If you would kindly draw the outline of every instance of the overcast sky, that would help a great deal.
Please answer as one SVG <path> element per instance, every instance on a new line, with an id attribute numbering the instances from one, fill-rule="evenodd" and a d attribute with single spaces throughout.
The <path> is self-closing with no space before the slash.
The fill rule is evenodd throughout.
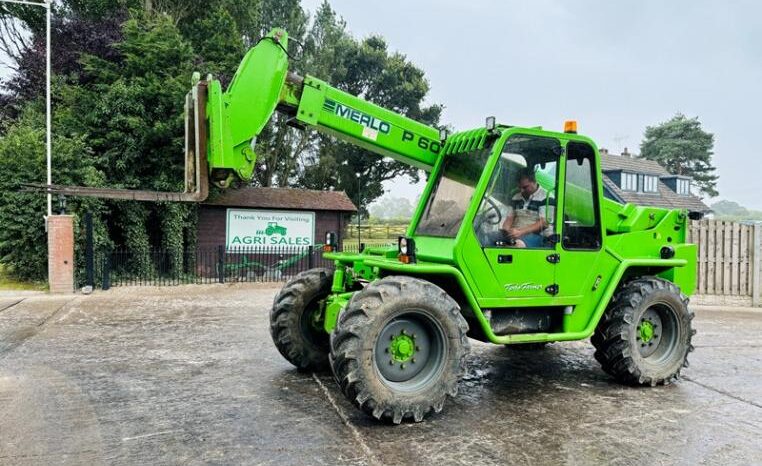
<path id="1" fill-rule="evenodd" d="M 762 146 L 758 141 L 762 117 L 762 3 L 751 1 L 717 2 L 700 0 L 682 1 L 594 1 L 418 0 L 373 2 L 352 0 L 330 0 L 333 7 L 347 21 L 350 32 L 361 37 L 375 33 L 385 36 L 392 49 L 402 52 L 425 71 L 431 84 L 430 101 L 446 105 L 443 121 L 463 130 L 482 125 L 487 115 L 495 115 L 501 123 L 561 129 L 565 119 L 578 119 L 580 132 L 593 138 L 599 145 L 619 154 L 624 147 L 637 153 L 645 127 L 665 121 L 679 111 L 691 117 L 698 116 L 705 129 L 716 136 L 714 163 L 718 169 L 720 197 L 762 210 L 762 201 L 756 169 L 762 165 Z M 421 189 L 407 187 L 405 182 L 396 182 L 394 196 L 400 191 L 413 198 Z M 322 0 L 302 0 L 305 7 L 313 11 Z"/>

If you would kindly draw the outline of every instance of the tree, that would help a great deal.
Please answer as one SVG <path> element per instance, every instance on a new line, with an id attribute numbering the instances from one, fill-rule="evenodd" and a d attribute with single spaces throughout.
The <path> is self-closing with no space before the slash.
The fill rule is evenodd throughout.
<path id="1" fill-rule="evenodd" d="M 369 206 L 369 212 L 372 217 L 376 217 L 380 219 L 391 219 L 403 221 L 409 220 L 413 214 L 414 208 L 409 199 L 398 197 L 387 197 L 385 196 Z"/>
<path id="2" fill-rule="evenodd" d="M 719 220 L 740 221 L 758 221 L 762 220 L 762 212 L 760 211 L 748 209 L 734 201 L 723 200 L 714 203 L 710 206 L 715 219 Z"/>
<path id="3" fill-rule="evenodd" d="M 183 110 L 184 96 L 188 89 L 195 56 L 192 48 L 182 36 L 171 17 L 160 13 L 136 13 L 123 24 L 123 40 L 115 45 L 120 55 L 112 61 L 89 55 L 81 57 L 89 85 L 71 88 L 72 95 L 59 118 L 64 131 L 85 135 L 94 153 L 97 167 L 108 175 L 107 184 L 113 187 L 167 191 L 179 191 L 183 187 Z M 193 206 L 139 205 L 118 201 L 114 206 L 114 216 L 119 227 L 114 234 L 126 247 L 145 257 L 151 247 L 166 247 L 176 257 L 182 257 L 186 226 L 185 220 Z M 148 260 L 136 261 L 138 269 L 146 267 Z M 159 238 L 158 243 L 151 243 L 150 238 Z M 173 263 L 177 268 L 183 264 Z"/>
<path id="4" fill-rule="evenodd" d="M 41 105 L 30 105 L 25 108 L 18 121 L 14 122 L 0 139 L 0 226 L 0 262 L 10 267 L 13 275 L 22 279 L 43 280 L 47 272 L 47 245 L 44 226 L 45 197 L 38 193 L 26 193 L 21 190 L 23 182 L 45 182 L 45 136 L 44 111 Z M 93 164 L 92 154 L 82 136 L 72 137 L 54 133 L 53 144 L 53 177 L 59 184 L 101 186 L 104 176 Z M 82 199 L 74 198 L 68 200 L 67 209 L 71 211 L 89 211 L 95 213 L 96 247 L 108 244 L 104 223 L 99 220 L 106 211 L 102 200 L 88 198 Z"/>
<path id="5" fill-rule="evenodd" d="M 689 118 L 678 112 L 674 117 L 667 121 L 654 126 L 647 126 L 641 146 L 641 157 L 658 162 L 672 174 L 690 176 L 700 191 L 712 197 L 719 195 L 716 187 L 718 176 L 714 174 L 715 170 L 711 160 L 713 153 L 714 135 L 703 130 L 697 117 Z"/>
<path id="6" fill-rule="evenodd" d="M 430 88 L 423 71 L 410 62 L 403 54 L 390 52 L 384 39 L 379 36 L 370 36 L 361 41 L 351 38 L 345 29 L 346 25 L 331 9 L 325 1 L 317 11 L 315 21 L 307 40 L 306 50 L 312 53 L 309 62 L 311 74 L 324 73 L 321 77 L 340 89 L 429 125 L 437 125 L 443 107 L 436 105 L 424 106 L 423 101 Z M 321 134 L 317 136 L 316 150 L 305 152 L 297 182 L 300 186 L 320 190 L 333 189 L 344 190 L 363 211 L 367 211 L 368 205 L 383 194 L 383 182 L 407 175 L 414 183 L 419 180 L 419 170 L 406 164 L 383 157 L 350 143 L 342 142 L 331 136 Z M 360 173 L 363 180 L 362 192 L 358 192 L 356 173 Z"/>
<path id="7" fill-rule="evenodd" d="M 717 216 L 731 216 L 740 217 L 749 215 L 749 210 L 742 206 L 736 202 L 727 200 L 722 200 L 714 203 L 710 206 L 713 212 Z"/>

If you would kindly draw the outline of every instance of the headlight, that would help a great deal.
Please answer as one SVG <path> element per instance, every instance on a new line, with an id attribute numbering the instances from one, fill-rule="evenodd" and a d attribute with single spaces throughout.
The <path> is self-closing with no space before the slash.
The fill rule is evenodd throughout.
<path id="1" fill-rule="evenodd" d="M 323 246 L 323 252 L 332 252 L 336 250 L 337 246 L 337 238 L 335 232 L 326 232 L 325 242 Z"/>
<path id="2" fill-rule="evenodd" d="M 398 259 L 405 264 L 412 263 L 416 263 L 415 252 L 415 243 L 412 238 L 404 237 L 399 237 L 398 242 Z"/>
<path id="3" fill-rule="evenodd" d="M 408 253 L 408 242 L 407 238 L 403 237 L 399 237 L 399 252 L 402 254 L 407 255 Z"/>

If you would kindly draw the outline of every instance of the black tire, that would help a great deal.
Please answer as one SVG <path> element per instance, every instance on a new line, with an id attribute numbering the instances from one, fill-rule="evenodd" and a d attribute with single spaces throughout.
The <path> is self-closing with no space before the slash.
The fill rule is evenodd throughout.
<path id="1" fill-rule="evenodd" d="M 456 396 L 458 379 L 465 373 L 465 360 L 469 347 L 466 335 L 468 326 L 456 302 L 443 290 L 430 282 L 406 276 L 392 276 L 375 281 L 354 295 L 340 316 L 331 338 L 331 366 L 337 381 L 346 397 L 360 409 L 376 419 L 397 424 L 405 420 L 421 421 L 432 412 L 440 412 L 447 396 Z M 410 352 L 401 354 L 403 348 L 409 348 Z"/>
<path id="2" fill-rule="evenodd" d="M 603 370 L 622 383 L 630 385 L 667 385 L 679 377 L 681 369 L 688 366 L 687 355 L 692 350 L 691 339 L 695 332 L 690 326 L 694 315 L 688 308 L 688 299 L 673 283 L 654 277 L 642 277 L 629 282 L 616 293 L 599 323 L 591 340 L 596 349 L 595 356 L 602 366 Z"/>
<path id="3" fill-rule="evenodd" d="M 300 273 L 286 284 L 276 296 L 270 315 L 270 332 L 275 345 L 281 354 L 298 369 L 304 371 L 328 371 L 329 334 L 315 325 L 315 312 L 319 310 L 318 302 L 330 294 L 333 276 L 333 271 L 322 268 L 316 268 Z"/>

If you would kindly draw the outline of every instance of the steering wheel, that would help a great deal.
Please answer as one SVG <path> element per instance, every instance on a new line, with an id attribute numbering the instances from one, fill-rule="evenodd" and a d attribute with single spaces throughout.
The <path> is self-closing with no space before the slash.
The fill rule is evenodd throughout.
<path id="1" fill-rule="evenodd" d="M 486 200 L 489 205 L 489 207 L 483 212 L 482 217 L 484 219 L 484 223 L 488 225 L 497 225 L 501 224 L 502 220 L 502 216 L 500 208 L 495 201 L 491 196 L 487 195 L 484 199 Z M 495 214 L 492 217 L 491 213 L 494 209 Z M 493 218 L 497 220 L 492 221 Z"/>

